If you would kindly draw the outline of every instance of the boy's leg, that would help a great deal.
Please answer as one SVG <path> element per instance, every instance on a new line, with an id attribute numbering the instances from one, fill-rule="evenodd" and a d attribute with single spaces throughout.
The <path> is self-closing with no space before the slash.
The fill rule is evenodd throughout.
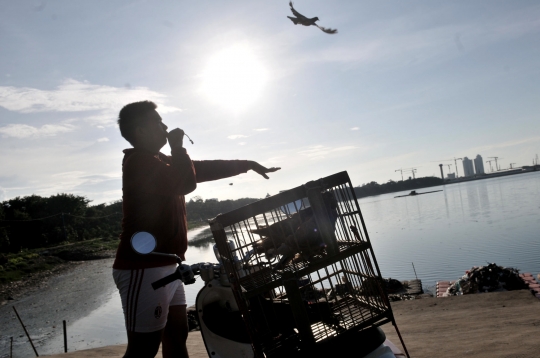
<path id="1" fill-rule="evenodd" d="M 126 352 L 123 358 L 154 358 L 158 351 L 161 340 L 161 335 L 163 330 L 152 332 L 147 333 L 131 332 L 127 331 L 128 339 L 128 344 Z"/>
<path id="2" fill-rule="evenodd" d="M 162 350 L 163 358 L 187 358 L 189 357 L 186 346 L 186 342 L 188 334 L 188 326 L 186 309 L 186 305 L 178 305 L 174 306 L 170 306 L 166 325 L 162 332 Z"/>
<path id="3" fill-rule="evenodd" d="M 121 270 L 113 270 L 113 277 L 119 290 L 126 322 L 126 327 L 128 339 L 128 346 L 125 354 L 126 358 L 136 357 L 153 358 L 158 351 L 162 336 L 162 332 L 167 325 L 167 320 L 169 316 L 169 306 L 173 298 L 178 297 L 185 306 L 185 297 L 182 283 L 177 281 L 157 290 L 153 290 L 150 284 L 176 271 L 176 265 L 169 266 L 147 269 Z"/>

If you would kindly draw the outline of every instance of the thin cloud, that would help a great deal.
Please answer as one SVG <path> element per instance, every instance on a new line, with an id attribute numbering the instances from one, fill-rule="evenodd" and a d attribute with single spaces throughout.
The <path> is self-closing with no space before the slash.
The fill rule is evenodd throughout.
<path id="1" fill-rule="evenodd" d="M 70 171 L 55 174 L 51 176 L 53 180 L 45 185 L 38 186 L 34 188 L 37 195 L 51 195 L 60 192 L 70 192 L 79 195 L 85 195 L 92 194 L 88 197 L 97 203 L 114 200 L 121 197 L 121 178 L 118 173 L 108 175 L 104 174 L 98 175 L 89 175 L 84 171 Z"/>
<path id="2" fill-rule="evenodd" d="M 25 138 L 36 138 L 56 136 L 56 135 L 73 131 L 75 128 L 75 126 L 68 124 L 47 124 L 40 127 L 35 127 L 23 124 L 10 124 L 0 128 L 0 133 L 4 137 L 10 137 L 22 139 Z"/>
<path id="3" fill-rule="evenodd" d="M 100 138 L 96 141 L 99 142 L 108 142 L 109 140 L 109 138 L 105 137 L 101 138 Z"/>
<path id="4" fill-rule="evenodd" d="M 534 137 L 533 137 L 499 143 L 491 145 L 488 145 L 471 148 L 468 149 L 467 152 L 474 153 L 479 153 L 489 151 L 495 149 L 511 147 L 520 145 L 533 142 L 540 142 L 540 136 L 536 136 Z"/>
<path id="5" fill-rule="evenodd" d="M 305 150 L 299 152 L 297 153 L 306 156 L 310 159 L 313 160 L 326 158 L 327 155 L 334 154 L 339 152 L 343 152 L 352 150 L 358 148 L 355 146 L 343 146 L 334 148 L 322 145 L 318 145 L 316 146 L 312 146 Z"/>
<path id="6" fill-rule="evenodd" d="M 27 113 L 54 112 L 91 112 L 82 118 L 95 123 L 112 125 L 118 112 L 125 104 L 137 101 L 146 100 L 154 101 L 158 105 L 160 113 L 168 113 L 181 111 L 180 108 L 164 105 L 165 95 L 152 91 L 145 87 L 136 87 L 129 89 L 122 87 L 116 87 L 92 84 L 71 79 L 67 79 L 55 89 L 47 90 L 25 87 L 0 86 L 0 106 L 14 112 Z"/>
<path id="7" fill-rule="evenodd" d="M 241 138 L 247 138 L 247 136 L 238 134 L 236 135 L 230 135 L 226 138 L 234 140 Z"/>
<path id="8" fill-rule="evenodd" d="M 271 157 L 265 160 L 264 163 L 280 163 L 284 162 L 286 157 L 282 156 L 274 156 L 276 157 Z"/>
<path id="9" fill-rule="evenodd" d="M 350 130 L 354 131 L 359 130 L 359 127 L 354 127 L 350 128 Z"/>
<path id="10" fill-rule="evenodd" d="M 269 128 L 260 128 L 258 129 L 253 129 L 253 131 L 255 131 L 260 132 L 269 130 Z"/>

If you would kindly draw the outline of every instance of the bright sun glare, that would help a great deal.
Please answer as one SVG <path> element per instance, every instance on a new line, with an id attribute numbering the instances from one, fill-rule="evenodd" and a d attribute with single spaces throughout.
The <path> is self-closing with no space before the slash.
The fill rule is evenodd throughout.
<path id="1" fill-rule="evenodd" d="M 252 52 L 247 47 L 239 46 L 235 46 L 216 54 L 209 60 L 203 73 L 202 92 L 211 100 L 235 112 L 241 112 L 247 108 L 258 99 L 267 80 L 267 74 L 266 70 Z"/>

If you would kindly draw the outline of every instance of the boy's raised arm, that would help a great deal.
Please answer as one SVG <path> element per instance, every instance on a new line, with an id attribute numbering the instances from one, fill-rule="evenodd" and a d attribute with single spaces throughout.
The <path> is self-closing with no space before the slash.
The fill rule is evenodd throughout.
<path id="1" fill-rule="evenodd" d="M 242 160 L 205 160 L 201 161 L 193 161 L 195 169 L 197 183 L 216 180 L 231 177 L 240 174 L 245 173 L 251 169 L 268 180 L 270 178 L 265 174 L 277 171 L 282 168 L 271 167 L 273 168 L 267 168 L 254 161 Z"/>

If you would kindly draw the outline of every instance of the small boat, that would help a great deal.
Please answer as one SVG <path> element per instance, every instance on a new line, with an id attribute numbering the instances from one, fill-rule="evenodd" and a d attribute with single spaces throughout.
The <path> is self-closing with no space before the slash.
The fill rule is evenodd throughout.
<path id="1" fill-rule="evenodd" d="M 409 196 L 413 196 L 425 194 L 437 192 L 444 191 L 442 190 L 431 191 L 418 193 L 414 190 L 409 193 L 410 194 L 404 195 L 396 196 L 393 198 L 405 197 Z"/>

